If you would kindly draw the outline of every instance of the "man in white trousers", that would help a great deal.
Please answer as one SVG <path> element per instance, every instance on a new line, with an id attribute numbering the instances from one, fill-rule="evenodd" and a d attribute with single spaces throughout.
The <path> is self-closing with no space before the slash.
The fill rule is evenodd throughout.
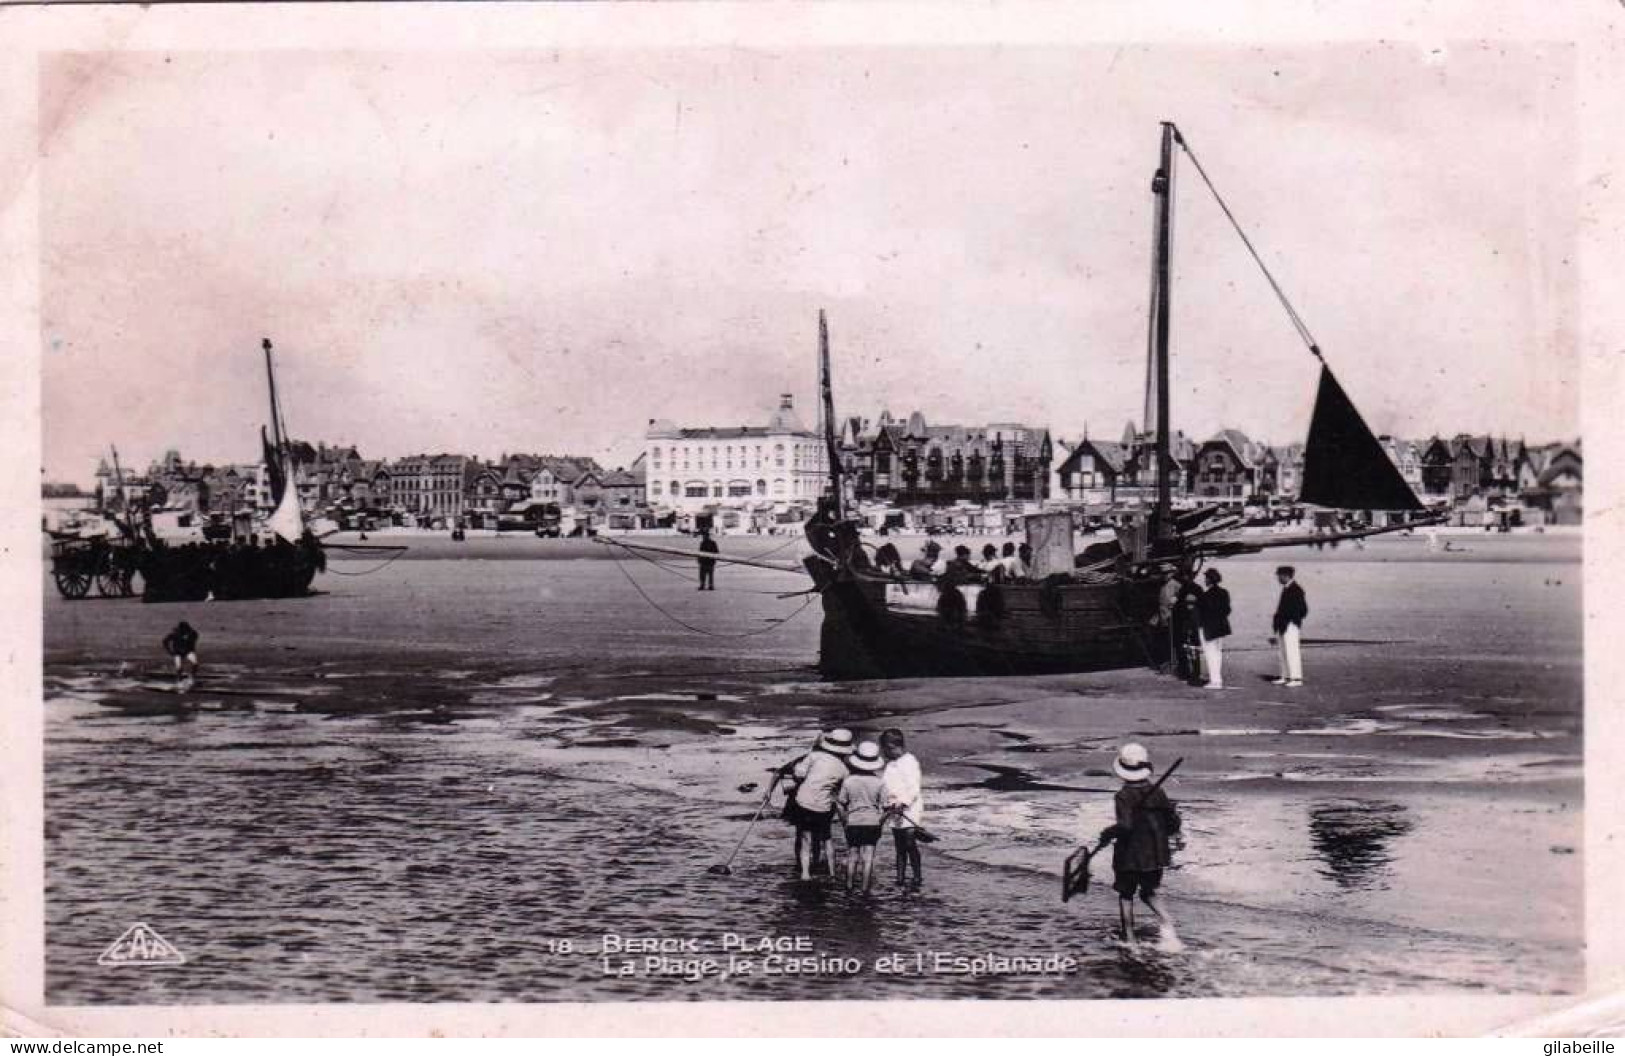
<path id="1" fill-rule="evenodd" d="M 1304 590 L 1295 580 L 1295 569 L 1291 566 L 1281 566 L 1275 571 L 1282 590 L 1272 625 L 1274 634 L 1270 642 L 1278 644 L 1280 671 L 1279 677 L 1273 680 L 1274 684 L 1295 687 L 1302 685 L 1301 637 L 1302 623 L 1309 613 Z"/>
<path id="2" fill-rule="evenodd" d="M 1206 587 L 1196 599 L 1199 636 L 1206 675 L 1205 688 L 1218 690 L 1224 688 L 1222 675 L 1223 639 L 1233 633 L 1229 620 L 1232 610 L 1229 592 L 1221 586 L 1223 576 L 1216 568 L 1208 568 L 1202 573 Z"/>

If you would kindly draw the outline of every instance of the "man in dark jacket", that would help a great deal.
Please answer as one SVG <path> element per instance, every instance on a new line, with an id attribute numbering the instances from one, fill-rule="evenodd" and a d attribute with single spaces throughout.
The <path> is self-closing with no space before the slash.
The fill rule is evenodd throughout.
<path id="1" fill-rule="evenodd" d="M 1207 679 L 1205 686 L 1211 689 L 1223 689 L 1222 667 L 1223 657 L 1222 640 L 1232 634 L 1229 620 L 1231 605 L 1229 593 L 1221 586 L 1222 576 L 1217 569 L 1209 568 L 1202 574 L 1206 587 L 1197 600 L 1197 614 L 1200 639 Z"/>
<path id="2" fill-rule="evenodd" d="M 1159 593 L 1159 607 L 1156 623 L 1162 639 L 1159 657 L 1165 665 L 1171 661 L 1174 670 L 1182 681 L 1191 682 L 1195 675 L 1193 659 L 1195 640 L 1195 604 L 1201 593 L 1194 581 L 1194 572 L 1189 566 L 1180 565 L 1163 585 Z"/>
<path id="3" fill-rule="evenodd" d="M 702 591 L 715 591 L 714 580 L 716 560 L 705 556 L 698 557 L 699 583 L 698 589 Z M 719 553 L 719 547 L 709 530 L 702 530 L 699 550 L 702 555 Z"/>
<path id="4" fill-rule="evenodd" d="M 1282 590 L 1273 619 L 1271 644 L 1279 644 L 1280 676 L 1273 680 L 1274 684 L 1293 687 L 1302 686 L 1301 627 L 1309 612 L 1303 588 L 1295 582 L 1295 569 L 1291 566 L 1281 566 L 1275 571 Z"/>

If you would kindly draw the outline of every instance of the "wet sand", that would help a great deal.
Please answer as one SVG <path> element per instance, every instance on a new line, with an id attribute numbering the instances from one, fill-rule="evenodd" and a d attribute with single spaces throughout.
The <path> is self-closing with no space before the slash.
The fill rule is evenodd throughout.
<path id="1" fill-rule="evenodd" d="M 508 1000 L 861 997 L 1220 996 L 1438 990 L 1569 991 L 1582 985 L 1580 545 L 1577 536 L 1474 536 L 1468 554 L 1430 554 L 1420 538 L 1379 539 L 1362 550 L 1290 551 L 1310 598 L 1303 689 L 1276 688 L 1268 628 L 1278 554 L 1222 563 L 1236 605 L 1225 692 L 1195 689 L 1143 670 L 1060 677 L 825 684 L 815 674 L 819 612 L 794 576 L 725 566 L 716 593 L 695 592 L 691 567 L 618 560 L 496 560 L 471 551 L 395 562 L 337 560 L 311 599 L 181 605 L 46 599 L 48 993 L 53 1001 Z M 878 855 L 883 885 L 871 901 L 790 882 L 788 832 L 772 814 L 754 829 L 728 878 L 706 873 L 744 833 L 769 767 L 798 753 L 821 724 L 902 727 L 926 770 L 931 845 L 923 893 L 893 891 L 889 845 Z M 1110 941 L 1117 911 L 1103 864 L 1086 899 L 1062 907 L 1057 892 L 1060 858 L 1110 821 L 1111 756 L 1125 738 L 1142 740 L 1159 763 L 1187 760 L 1168 788 L 1185 812 L 1187 843 L 1165 885 L 1189 952 L 1129 956 Z M 1070 974 L 980 978 L 952 975 L 609 977 L 592 949 L 614 931 L 659 936 L 802 935 L 826 957 L 937 951 L 1078 958 Z M 200 628 L 205 675 L 186 714 L 162 714 L 176 698 L 142 687 L 163 674 L 158 639 L 182 617 Z M 188 965 L 139 973 L 100 970 L 95 957 L 133 920 L 146 921 L 188 954 Z M 728 538 L 723 550 L 763 552 L 794 540 Z"/>

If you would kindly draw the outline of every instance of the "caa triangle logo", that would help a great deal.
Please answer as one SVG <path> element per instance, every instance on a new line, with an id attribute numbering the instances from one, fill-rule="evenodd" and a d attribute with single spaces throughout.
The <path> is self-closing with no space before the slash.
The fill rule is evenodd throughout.
<path id="1" fill-rule="evenodd" d="M 136 965 L 180 965 L 185 963 L 185 956 L 147 924 L 138 922 L 129 928 L 98 957 L 97 964 L 105 966 Z"/>

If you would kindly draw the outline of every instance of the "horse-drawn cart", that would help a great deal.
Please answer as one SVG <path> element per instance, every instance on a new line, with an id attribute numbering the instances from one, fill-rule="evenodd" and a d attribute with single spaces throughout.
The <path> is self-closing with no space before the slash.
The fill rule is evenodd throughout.
<path id="1" fill-rule="evenodd" d="M 59 593 L 66 599 L 81 599 L 89 596 L 94 588 L 106 598 L 127 598 L 136 595 L 134 580 L 140 565 L 135 547 L 124 541 L 111 541 L 105 537 L 60 536 L 52 540 L 52 576 Z"/>

